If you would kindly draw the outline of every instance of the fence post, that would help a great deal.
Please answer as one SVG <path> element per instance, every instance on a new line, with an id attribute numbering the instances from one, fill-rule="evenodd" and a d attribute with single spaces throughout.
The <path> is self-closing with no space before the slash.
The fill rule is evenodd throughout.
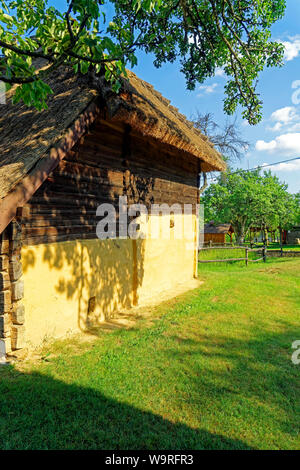
<path id="1" fill-rule="evenodd" d="M 263 261 L 266 262 L 266 248 L 264 245 L 263 249 L 262 253 L 263 251 Z"/>
<path id="2" fill-rule="evenodd" d="M 245 251 L 245 261 L 247 267 L 248 265 L 248 248 L 246 248 Z"/>
<path id="3" fill-rule="evenodd" d="M 212 240 L 209 241 L 209 246 L 212 247 Z"/>

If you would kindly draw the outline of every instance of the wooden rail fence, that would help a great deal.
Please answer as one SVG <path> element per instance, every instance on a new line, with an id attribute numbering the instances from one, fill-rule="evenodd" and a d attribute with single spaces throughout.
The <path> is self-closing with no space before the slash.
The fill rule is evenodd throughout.
<path id="1" fill-rule="evenodd" d="M 225 246 L 224 244 L 221 246 L 214 246 L 210 244 L 210 246 L 204 246 L 198 250 L 200 252 L 208 250 L 233 250 L 240 249 L 245 250 L 245 257 L 233 258 L 204 260 L 198 259 L 199 263 L 227 262 L 234 261 L 245 261 L 247 267 L 249 262 L 255 262 L 262 261 L 266 262 L 267 256 L 272 257 L 300 257 L 300 250 L 290 250 L 278 249 L 269 249 L 265 246 L 254 248 L 247 246 Z M 257 259 L 249 259 L 249 252 L 261 252 L 262 256 Z"/>
<path id="2" fill-rule="evenodd" d="M 267 249 L 264 245 L 264 247 L 256 248 L 252 248 L 241 246 L 229 246 L 231 247 L 223 246 L 216 246 L 214 247 L 204 247 L 199 250 L 199 254 L 201 251 L 210 250 L 216 250 L 220 249 L 225 250 L 232 250 L 241 249 L 245 250 L 245 257 L 239 258 L 214 259 L 212 260 L 203 260 L 199 259 L 198 261 L 201 263 L 225 262 L 236 261 L 245 261 L 247 267 L 249 262 L 255 262 L 262 261 L 266 262 L 267 256 Z M 261 252 L 262 254 L 263 255 L 259 258 L 254 260 L 250 259 L 249 258 L 249 252 Z"/>

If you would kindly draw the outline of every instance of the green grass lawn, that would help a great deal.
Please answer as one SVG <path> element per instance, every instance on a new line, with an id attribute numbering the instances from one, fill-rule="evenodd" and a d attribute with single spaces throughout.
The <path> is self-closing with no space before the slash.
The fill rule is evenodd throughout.
<path id="1" fill-rule="evenodd" d="M 300 245 L 290 245 L 286 244 L 288 245 L 283 245 L 283 251 L 287 251 L 292 250 L 290 251 L 298 250 L 296 251 L 300 250 Z M 281 248 L 279 243 L 269 243 L 268 249 L 276 249 L 280 250 L 280 248 Z"/>
<path id="2" fill-rule="evenodd" d="M 101 333 L 91 342 L 73 339 L 57 342 L 46 349 L 39 359 L 0 368 L 0 449 L 274 449 L 300 449 L 300 367 L 291 362 L 292 342 L 300 339 L 300 300 L 299 295 L 300 259 L 276 259 L 263 263 L 252 264 L 248 267 L 225 263 L 221 266 L 200 264 L 199 277 L 205 282 L 200 288 L 174 300 L 152 309 L 152 320 L 141 318 L 133 329 Z"/>
<path id="3" fill-rule="evenodd" d="M 242 248 L 211 248 L 209 249 L 204 249 L 199 251 L 199 260 L 210 260 L 221 259 L 240 258 L 245 258 L 246 254 L 246 250 Z M 207 266 L 214 266 L 218 265 L 222 266 L 222 270 L 226 270 L 229 263 L 230 264 L 238 265 L 242 266 L 245 265 L 245 261 L 229 261 L 227 262 L 214 262 L 213 264 L 207 263 L 200 263 L 200 267 L 201 271 L 204 269 L 211 269 Z M 254 260 L 262 258 L 262 252 L 261 250 L 257 252 L 249 251 L 248 254 L 248 260 Z"/>
<path id="4" fill-rule="evenodd" d="M 290 251 L 296 250 L 300 250 L 300 245 L 296 244 L 292 245 L 293 244 L 285 244 L 287 245 L 283 245 L 283 251 L 285 251 L 292 250 Z M 270 249 L 279 249 L 280 251 L 280 243 L 270 242 L 269 243 L 267 248 Z M 256 243 L 255 246 L 263 246 L 263 243 Z"/>

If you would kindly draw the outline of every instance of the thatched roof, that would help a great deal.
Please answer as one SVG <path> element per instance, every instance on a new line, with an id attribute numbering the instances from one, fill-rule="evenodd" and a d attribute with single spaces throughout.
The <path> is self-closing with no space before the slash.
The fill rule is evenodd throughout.
<path id="1" fill-rule="evenodd" d="M 148 83 L 140 79 L 132 72 L 128 70 L 128 80 L 124 80 L 122 91 L 119 95 L 112 94 L 102 86 L 103 96 L 107 106 L 110 118 L 114 120 L 125 122 L 142 134 L 156 139 L 177 149 L 192 155 L 202 160 L 202 171 L 208 172 L 216 170 L 221 171 L 225 170 L 226 166 L 224 161 L 221 156 L 214 148 L 213 144 L 182 114 L 175 107 L 171 105 L 169 100 L 165 98 Z"/>
<path id="2" fill-rule="evenodd" d="M 55 146 L 82 112 L 86 109 L 89 104 L 97 95 L 96 91 L 85 86 L 84 82 L 77 78 L 68 69 L 59 69 L 52 74 L 51 79 L 47 80 L 54 93 L 48 100 L 49 109 L 41 112 L 21 104 L 13 105 L 11 101 L 11 92 L 7 93 L 7 104 L 0 106 L 0 200 L 36 165 L 38 161 L 48 155 L 51 148 Z"/>
<path id="3" fill-rule="evenodd" d="M 53 73 L 47 81 L 54 93 L 48 100 L 48 110 L 40 112 L 21 104 L 13 105 L 11 101 L 12 91 L 8 92 L 6 105 L 0 105 L 0 217 L 3 211 L 3 199 L 12 196 L 11 192 L 18 189 L 24 200 L 41 184 L 32 183 L 32 174 L 39 172 L 39 180 L 45 180 L 45 172 L 49 172 L 87 129 L 89 124 L 101 113 L 105 112 L 108 119 L 129 124 L 133 129 L 170 147 L 201 159 L 201 170 L 206 172 L 216 170 L 221 171 L 225 169 L 225 163 L 209 141 L 166 99 L 149 84 L 140 79 L 133 72 L 128 72 L 128 79 L 124 79 L 120 95 L 113 94 L 109 86 L 102 83 L 97 83 L 98 90 L 88 82 L 86 75 L 82 77 L 74 76 L 72 70 L 62 67 Z M 32 186 L 29 192 L 27 181 Z M 19 197 L 18 203 L 23 204 Z M 20 183 L 23 187 L 19 188 Z"/>
<path id="4" fill-rule="evenodd" d="M 207 234 L 226 234 L 230 232 L 233 232 L 233 228 L 232 228 L 231 224 L 225 224 L 215 225 L 210 223 L 204 225 L 204 233 Z"/>

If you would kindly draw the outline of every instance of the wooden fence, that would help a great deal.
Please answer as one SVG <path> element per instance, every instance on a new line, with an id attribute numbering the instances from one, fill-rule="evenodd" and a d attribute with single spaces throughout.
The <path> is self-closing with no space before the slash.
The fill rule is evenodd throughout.
<path id="1" fill-rule="evenodd" d="M 239 258 L 214 259 L 212 260 L 204 260 L 198 259 L 199 263 L 207 263 L 220 262 L 241 261 L 245 261 L 246 266 L 248 266 L 248 263 L 251 262 L 263 261 L 266 262 L 267 255 L 267 251 L 266 247 L 255 248 L 251 248 L 242 246 L 232 246 L 228 247 L 223 245 L 224 246 L 204 247 L 199 250 L 199 254 L 201 251 L 210 250 L 216 250 L 220 249 L 224 250 L 232 250 L 241 249 L 245 250 L 245 257 Z M 249 258 L 249 252 L 261 252 L 262 256 L 259 258 L 254 260 L 250 259 Z"/>
<path id="2" fill-rule="evenodd" d="M 209 246 L 203 246 L 200 250 L 199 248 L 199 253 L 203 251 L 212 250 L 234 250 L 239 249 L 245 250 L 245 256 L 238 258 L 215 259 L 209 260 L 204 260 L 198 259 L 199 263 L 227 262 L 234 261 L 245 261 L 247 267 L 249 262 L 255 262 L 262 261 L 266 262 L 267 256 L 274 257 L 300 257 L 300 250 L 284 250 L 281 246 L 281 249 L 269 249 L 265 246 L 257 247 L 255 248 L 247 246 L 229 246 L 217 244 L 213 245 L 210 244 Z M 257 259 L 250 259 L 248 254 L 252 252 L 261 252 L 261 257 Z"/>

